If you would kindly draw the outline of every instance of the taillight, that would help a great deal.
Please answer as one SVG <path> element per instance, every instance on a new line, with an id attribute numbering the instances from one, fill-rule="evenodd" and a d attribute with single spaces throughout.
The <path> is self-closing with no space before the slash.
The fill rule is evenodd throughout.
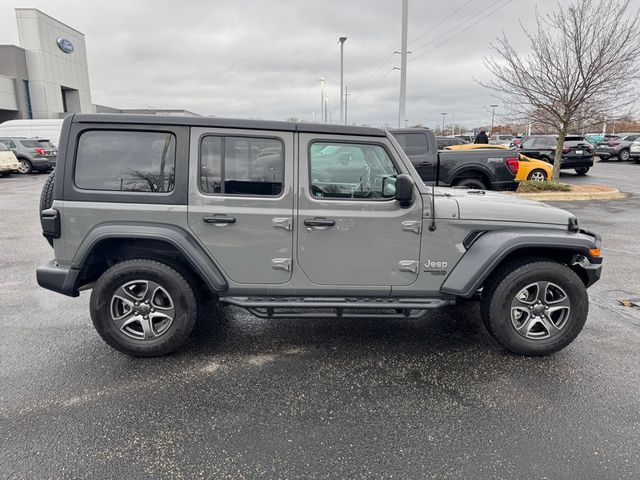
<path id="1" fill-rule="evenodd" d="M 517 174 L 519 167 L 519 163 L 518 158 L 507 158 L 506 160 L 506 164 L 510 171 L 515 175 Z"/>
<path id="2" fill-rule="evenodd" d="M 563 148 L 562 152 L 565 154 L 569 153 L 571 150 L 570 148 L 566 147 L 564 148 Z"/>
<path id="3" fill-rule="evenodd" d="M 45 155 L 45 150 L 41 148 L 34 148 L 35 152 L 41 155 Z"/>

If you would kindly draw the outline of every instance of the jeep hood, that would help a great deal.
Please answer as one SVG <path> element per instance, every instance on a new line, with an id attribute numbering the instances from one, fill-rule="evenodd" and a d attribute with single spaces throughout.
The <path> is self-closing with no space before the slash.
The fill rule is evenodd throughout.
<path id="1" fill-rule="evenodd" d="M 463 220 L 479 220 L 546 224 L 550 224 L 567 226 L 570 218 L 576 217 L 571 213 L 538 201 L 520 198 L 515 195 L 494 192 L 451 188 L 442 188 L 438 193 L 448 195 L 456 200 L 459 206 L 459 217 Z"/>

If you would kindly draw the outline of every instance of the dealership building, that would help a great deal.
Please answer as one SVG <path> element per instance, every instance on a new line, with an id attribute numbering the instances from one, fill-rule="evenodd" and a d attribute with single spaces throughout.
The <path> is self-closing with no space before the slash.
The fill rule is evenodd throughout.
<path id="1" fill-rule="evenodd" d="M 0 122 L 12 119 L 52 119 L 63 118 L 67 113 L 82 112 L 95 112 L 91 97 L 84 34 L 36 9 L 16 8 L 16 14 L 19 42 L 19 46 L 11 45 L 0 45 Z"/>
<path id="2" fill-rule="evenodd" d="M 0 122 L 16 119 L 60 119 L 71 113 L 139 113 L 161 115 L 198 115 L 189 111 L 177 109 L 122 109 L 93 104 L 90 87 L 84 34 L 40 11 L 32 8 L 15 8 L 19 41 L 19 45 L 0 45 Z"/>

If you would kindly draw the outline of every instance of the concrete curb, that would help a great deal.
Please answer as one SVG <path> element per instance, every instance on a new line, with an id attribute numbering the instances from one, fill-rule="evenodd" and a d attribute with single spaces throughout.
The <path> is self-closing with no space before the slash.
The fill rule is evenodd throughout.
<path id="1" fill-rule="evenodd" d="M 627 198 L 630 194 L 612 188 L 606 191 L 584 192 L 586 191 L 573 192 L 569 191 L 532 193 L 515 193 L 518 197 L 541 201 L 575 201 L 598 200 L 610 200 Z"/>

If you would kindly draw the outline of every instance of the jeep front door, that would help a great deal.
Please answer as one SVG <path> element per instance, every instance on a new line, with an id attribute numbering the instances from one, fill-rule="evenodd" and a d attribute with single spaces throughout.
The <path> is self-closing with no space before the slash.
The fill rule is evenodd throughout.
<path id="1" fill-rule="evenodd" d="M 368 286 L 389 287 L 411 285 L 417 278 L 419 269 L 422 202 L 417 189 L 411 206 L 402 206 L 394 198 L 395 177 L 399 173 L 405 173 L 393 159 L 394 146 L 384 137 L 340 137 L 307 133 L 299 135 L 299 200 L 296 225 L 297 233 L 297 260 L 303 272 L 311 282 L 319 285 Z"/>
<path id="2" fill-rule="evenodd" d="M 293 237 L 293 163 L 294 153 L 293 132 L 241 131 L 226 129 L 192 128 L 190 155 L 190 190 L 188 210 L 188 225 L 230 280 L 237 284 L 279 284 L 287 282 L 291 276 Z"/>

